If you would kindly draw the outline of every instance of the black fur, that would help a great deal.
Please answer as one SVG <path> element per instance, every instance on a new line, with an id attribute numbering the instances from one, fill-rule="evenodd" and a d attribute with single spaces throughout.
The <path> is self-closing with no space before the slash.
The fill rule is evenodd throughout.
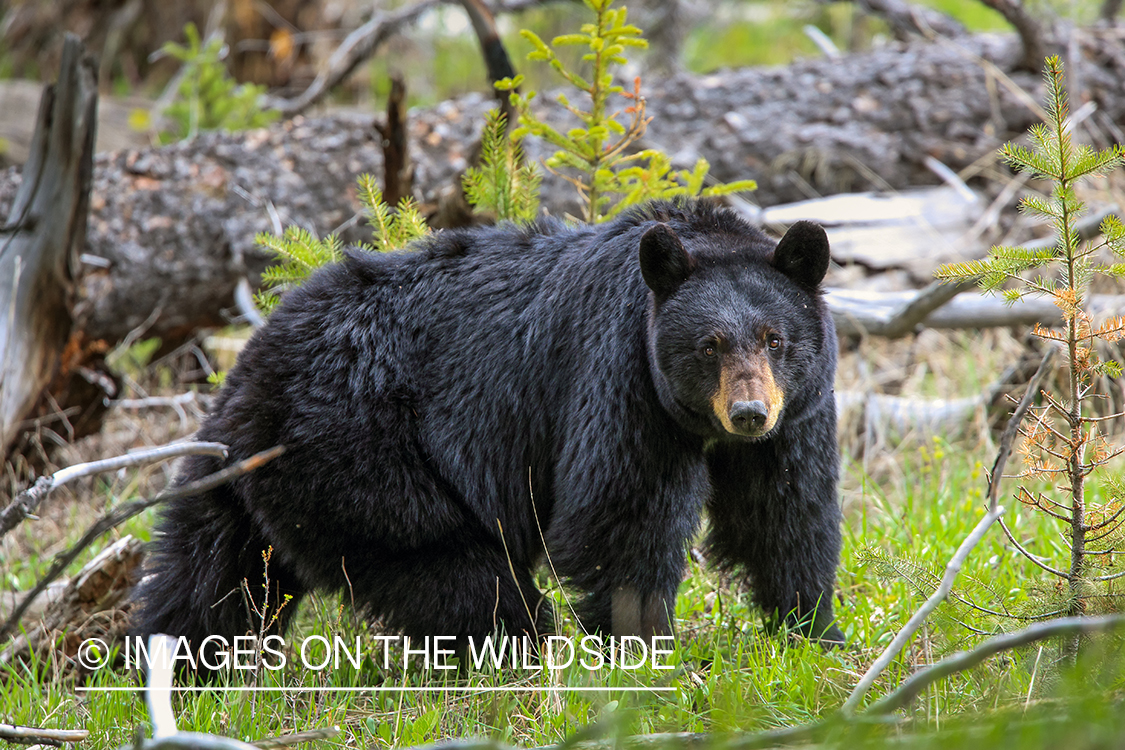
<path id="1" fill-rule="evenodd" d="M 344 590 L 362 611 L 409 635 L 483 636 L 499 621 L 511 633 L 545 633 L 552 624 L 531 575 L 548 548 L 556 572 L 585 595 L 582 613 L 585 627 L 620 634 L 667 633 L 689 543 L 706 504 L 711 519 L 710 552 L 718 564 L 746 571 L 759 604 L 829 641 L 843 640 L 832 620 L 832 596 L 840 543 L 833 382 L 836 348 L 834 328 L 816 286 L 828 244 L 800 252 L 799 284 L 772 265 L 775 243 L 728 212 L 701 203 L 655 204 L 600 227 L 575 227 L 548 220 L 526 230 L 508 226 L 442 232 L 406 251 L 381 255 L 355 252 L 290 293 L 242 353 L 197 438 L 230 444 L 230 462 L 282 443 L 288 452 L 263 468 L 209 493 L 172 502 L 162 518 L 148 574 L 139 589 L 135 632 L 229 637 L 258 629 L 237 589 L 244 578 L 260 600 L 264 549 L 271 546 L 272 601 L 316 590 Z M 700 354 L 701 341 L 720 333 L 730 352 L 767 360 L 755 343 L 767 327 L 786 342 L 767 359 L 786 404 L 775 427 L 763 437 L 745 438 L 723 429 L 709 400 L 718 387 L 715 359 Z M 646 232 L 655 250 L 686 248 L 690 268 L 679 255 L 664 266 L 659 300 L 643 281 L 639 253 Z M 221 460 L 196 456 L 185 463 L 181 484 L 221 468 Z M 645 279 L 661 264 L 656 251 L 647 256 Z M 297 607 L 294 600 L 281 611 L 280 630 Z"/>

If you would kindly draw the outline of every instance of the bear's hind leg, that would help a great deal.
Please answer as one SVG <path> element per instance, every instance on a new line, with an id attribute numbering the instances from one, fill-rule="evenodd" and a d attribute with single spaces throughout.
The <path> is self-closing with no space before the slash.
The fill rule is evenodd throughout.
<path id="1" fill-rule="evenodd" d="M 186 638 L 205 663 L 198 664 L 200 674 L 210 674 L 221 660 L 220 646 L 232 647 L 234 636 L 256 635 L 265 627 L 266 633 L 283 633 L 306 590 L 290 567 L 284 564 L 275 550 L 267 564 L 263 556 L 270 548 L 227 485 L 202 494 L 170 503 L 159 525 L 159 531 L 149 563 L 134 598 L 137 603 L 131 629 L 134 634 L 146 636 L 157 633 Z M 209 636 L 217 636 L 224 640 L 211 639 L 201 655 L 198 650 Z M 268 579 L 269 591 L 263 589 Z"/>
<path id="2" fill-rule="evenodd" d="M 459 650 L 463 651 L 470 636 L 479 644 L 483 638 L 502 629 L 510 636 L 528 636 L 534 639 L 553 630 L 552 608 L 533 581 L 529 565 L 509 560 L 500 544 L 487 540 L 445 539 L 423 548 L 395 555 L 359 576 L 353 575 L 352 593 L 357 606 L 384 617 L 388 627 L 415 638 L 426 636 L 455 636 Z"/>

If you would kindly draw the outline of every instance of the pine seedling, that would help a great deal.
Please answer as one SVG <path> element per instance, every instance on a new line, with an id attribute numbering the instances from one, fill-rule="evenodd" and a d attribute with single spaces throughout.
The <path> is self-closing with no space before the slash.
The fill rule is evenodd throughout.
<path id="1" fill-rule="evenodd" d="M 265 126 L 277 119 L 279 112 L 272 110 L 263 110 L 258 101 L 266 93 L 267 87 L 248 83 L 238 84 L 230 75 L 223 60 L 227 50 L 221 39 L 215 38 L 203 43 L 198 30 L 192 22 L 183 27 L 187 45 L 166 42 L 161 51 L 183 63 L 183 74 L 175 97 L 163 113 L 173 126 L 172 130 L 160 134 L 162 141 L 167 142 L 193 137 L 201 132 L 213 130 L 236 131 Z"/>
<path id="2" fill-rule="evenodd" d="M 541 177 L 535 165 L 525 161 L 521 139 L 508 138 L 506 116 L 498 110 L 491 110 L 486 117 L 486 122 L 482 133 L 480 166 L 468 169 L 463 176 L 463 188 L 468 201 L 476 211 L 494 213 L 498 221 L 531 221 L 538 212 Z"/>
<path id="3" fill-rule="evenodd" d="M 339 261 L 343 256 L 343 246 L 334 234 L 320 240 L 308 230 L 296 225 L 289 225 L 281 236 L 263 232 L 256 235 L 255 240 L 257 245 L 277 256 L 281 263 L 266 268 L 261 277 L 263 287 L 254 297 L 263 314 L 271 312 L 278 303 L 282 292 L 305 281 L 315 270 L 330 263 Z"/>
<path id="4" fill-rule="evenodd" d="M 497 81 L 497 89 L 510 91 L 510 102 L 519 116 L 519 125 L 511 135 L 518 139 L 530 134 L 541 138 L 557 150 L 543 162 L 547 169 L 574 185 L 584 206 L 584 220 L 592 224 L 610 219 L 625 208 L 648 200 L 700 195 L 711 196 L 755 189 L 756 183 L 746 180 L 703 188 L 710 165 L 700 158 L 691 170 L 672 170 L 671 159 L 656 149 L 630 150 L 643 136 L 649 123 L 638 77 L 631 92 L 614 83 L 613 69 L 626 64 L 626 49 L 648 47 L 638 28 L 627 23 L 627 8 L 612 8 L 613 0 L 583 0 L 594 14 L 594 22 L 583 25 L 579 33 L 560 35 L 549 44 L 527 29 L 520 33 L 534 48 L 527 59 L 546 62 L 569 84 L 588 97 L 588 110 L 574 104 L 562 93 L 557 101 L 579 120 L 579 126 L 563 132 L 545 123 L 531 110 L 535 92 L 516 93 L 523 76 Z M 568 68 L 558 56 L 555 47 L 584 46 L 589 50 L 581 59 L 591 65 L 589 79 Z M 626 106 L 613 111 L 617 101 Z"/>
<path id="5" fill-rule="evenodd" d="M 276 256 L 282 263 L 266 269 L 262 275 L 263 289 L 255 295 L 255 300 L 262 312 L 268 314 L 280 302 L 280 294 L 287 289 L 301 284 L 317 269 L 343 259 L 343 245 L 337 236 L 332 234 L 320 240 L 307 229 L 291 224 L 280 236 L 266 232 L 260 233 L 255 238 L 256 244 Z M 413 199 L 403 198 L 396 210 L 384 203 L 375 178 L 366 173 L 357 179 L 359 197 L 373 232 L 372 242 L 358 245 L 361 249 L 373 252 L 384 252 L 403 247 L 413 240 L 425 236 L 430 230 Z"/>
<path id="6" fill-rule="evenodd" d="M 951 280 L 976 279 L 983 290 L 1001 293 L 1009 303 L 1031 294 L 1049 297 L 1062 313 L 1061 330 L 1036 324 L 1033 335 L 1061 346 L 1069 373 L 1069 392 L 1061 396 L 1042 391 L 1042 405 L 1030 410 L 1023 449 L 1024 467 L 1018 476 L 1022 480 L 1044 479 L 1058 483 L 1055 498 L 1021 484 L 1016 494 L 1022 505 L 1048 515 L 1069 527 L 1064 537 L 1070 549 L 1069 564 L 1055 568 L 1023 547 L 1004 525 L 1012 545 L 1041 568 L 1065 581 L 1071 616 L 1085 612 L 1097 586 L 1123 576 L 1123 572 L 1095 575 L 1096 561 L 1110 562 L 1122 550 L 1122 524 L 1125 520 L 1119 484 L 1107 483 L 1108 501 L 1091 505 L 1085 491 L 1087 478 L 1125 450 L 1111 445 L 1100 429 L 1106 418 L 1089 415 L 1090 401 L 1098 397 L 1095 375 L 1122 376 L 1117 362 L 1100 360 L 1094 346 L 1097 339 L 1113 343 L 1125 336 L 1125 317 L 1115 316 L 1098 325 L 1088 311 L 1085 296 L 1090 280 L 1096 273 L 1116 278 L 1125 277 L 1125 263 L 1101 263 L 1097 259 L 1101 253 L 1125 258 L 1125 227 L 1116 216 L 1103 220 L 1100 241 L 1081 241 L 1075 224 L 1084 209 L 1075 188 L 1084 179 L 1108 173 L 1122 164 L 1125 150 L 1119 146 L 1102 151 L 1074 143 L 1069 131 L 1068 106 L 1061 61 L 1051 56 L 1045 66 L 1047 122 L 1030 129 L 1031 148 L 1008 142 L 999 152 L 1006 162 L 1018 170 L 1054 183 L 1050 197 L 1026 196 L 1020 203 L 1021 211 L 1047 220 L 1058 239 L 1051 248 L 994 247 L 986 259 L 943 266 L 936 271 L 937 278 Z M 1069 656 L 1077 654 L 1078 642 L 1076 638 L 1066 646 Z M 1101 594 L 1098 601 L 1113 603 L 1113 598 Z"/>
<path id="7" fill-rule="evenodd" d="M 396 208 L 392 209 L 384 200 L 376 179 L 371 174 L 362 174 L 357 180 L 359 196 L 373 234 L 371 243 L 360 243 L 359 247 L 364 250 L 383 252 L 402 248 L 412 241 L 425 236 L 431 231 L 416 202 L 411 197 L 403 197 Z"/>

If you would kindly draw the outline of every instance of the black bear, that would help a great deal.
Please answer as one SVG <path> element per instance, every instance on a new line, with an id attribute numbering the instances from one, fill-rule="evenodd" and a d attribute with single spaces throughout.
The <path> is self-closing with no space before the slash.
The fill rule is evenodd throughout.
<path id="1" fill-rule="evenodd" d="M 834 379 L 837 342 L 819 287 L 829 264 L 828 238 L 815 223 L 795 223 L 778 244 L 734 214 L 703 202 L 677 202 L 634 209 L 606 225 L 580 227 L 548 219 L 535 224 L 442 231 L 399 253 L 353 253 L 290 292 L 241 353 L 197 438 L 230 445 L 229 463 L 282 443 L 288 449 L 279 459 L 216 490 L 172 502 L 163 514 L 147 575 L 138 590 L 135 632 L 186 636 L 193 642 L 259 631 L 261 616 L 249 612 L 239 585 L 261 593 L 264 549 L 273 548 L 269 569 L 273 603 L 314 590 L 344 591 L 357 608 L 402 634 L 482 637 L 497 629 L 540 636 L 551 629 L 551 615 L 532 576 L 546 555 L 563 582 L 583 593 L 579 614 L 586 629 L 619 635 L 668 634 L 688 549 L 705 507 L 710 520 L 709 558 L 746 576 L 761 608 L 829 644 L 844 641 L 831 612 L 840 543 Z M 223 468 L 220 458 L 188 458 L 180 484 Z M 275 625 L 283 633 L 296 601 L 283 608 Z"/>

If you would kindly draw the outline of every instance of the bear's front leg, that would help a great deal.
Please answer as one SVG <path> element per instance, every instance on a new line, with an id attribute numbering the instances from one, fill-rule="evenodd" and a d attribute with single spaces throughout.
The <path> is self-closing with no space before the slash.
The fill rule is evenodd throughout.
<path id="1" fill-rule="evenodd" d="M 801 632 L 832 646 L 844 644 L 844 636 L 834 621 L 832 602 L 841 542 L 841 514 L 837 498 L 838 459 L 834 415 L 787 425 L 775 436 L 757 443 L 726 441 L 715 444 L 707 455 L 713 491 L 709 502 L 710 528 L 708 543 L 709 554 L 721 567 L 744 571 L 753 589 L 755 600 L 771 618 L 782 618 Z"/>
<path id="2" fill-rule="evenodd" d="M 696 530 L 707 488 L 706 469 L 699 454 L 648 466 L 628 465 L 615 456 L 584 463 L 584 471 L 565 476 L 560 484 L 564 497 L 581 498 L 581 502 L 559 502 L 547 536 L 548 550 L 557 573 L 586 595 L 575 607 L 584 630 L 617 636 L 634 635 L 644 638 L 672 635 L 676 594 L 684 572 L 688 545 Z"/>

